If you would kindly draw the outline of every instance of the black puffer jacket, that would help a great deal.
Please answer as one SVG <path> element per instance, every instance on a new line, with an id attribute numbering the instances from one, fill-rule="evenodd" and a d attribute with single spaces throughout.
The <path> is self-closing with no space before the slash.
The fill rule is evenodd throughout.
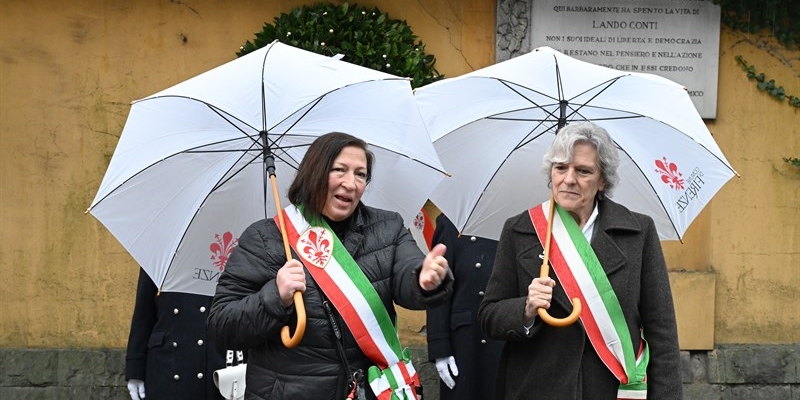
<path id="1" fill-rule="evenodd" d="M 310 274 L 306 273 L 307 289 L 303 297 L 308 321 L 305 334 L 297 347 L 288 350 L 281 342 L 280 331 L 284 325 L 296 326 L 294 306 L 286 310 L 281 304 L 275 280 L 277 272 L 286 261 L 281 235 L 274 221 L 270 219 L 256 222 L 244 231 L 219 280 L 209 317 L 209 328 L 222 348 L 248 350 L 247 385 L 246 400 L 267 399 L 320 400 L 345 398 L 347 383 L 347 372 L 339 355 L 331 323 L 322 305 L 323 295 Z M 419 287 L 417 274 L 424 258 L 398 214 L 369 207 L 359 204 L 345 232 L 338 236 L 375 288 L 392 318 L 396 315 L 393 302 L 407 309 L 420 309 L 437 305 L 449 295 L 452 289 L 452 278 L 447 279 L 436 291 L 426 293 Z M 372 364 L 362 352 L 336 310 L 331 308 L 344 334 L 343 345 L 351 368 L 367 369 Z"/>

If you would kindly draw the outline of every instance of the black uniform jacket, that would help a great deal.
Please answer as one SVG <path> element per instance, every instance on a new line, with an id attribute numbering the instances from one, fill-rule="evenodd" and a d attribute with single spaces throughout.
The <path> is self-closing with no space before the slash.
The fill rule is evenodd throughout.
<path id="1" fill-rule="evenodd" d="M 126 356 L 125 380 L 136 379 L 145 381 L 146 400 L 183 400 L 222 399 L 213 382 L 213 371 L 225 367 L 225 355 L 207 335 L 207 321 L 212 297 L 193 294 L 166 292 L 157 294 L 157 287 L 142 269 L 139 278 L 134 312 L 132 318 Z"/>
<path id="2" fill-rule="evenodd" d="M 442 213 L 437 219 L 432 244 L 444 243 L 447 247 L 445 257 L 455 277 L 453 296 L 443 304 L 427 311 L 426 322 L 427 329 L 428 359 L 433 362 L 439 358 L 454 356 L 459 373 L 454 379 L 456 385 L 452 390 L 440 381 L 440 400 L 492 399 L 503 341 L 491 339 L 481 331 L 477 318 L 479 306 L 484 295 L 487 283 L 491 274 L 498 242 L 487 238 L 459 235 L 457 228 Z"/>

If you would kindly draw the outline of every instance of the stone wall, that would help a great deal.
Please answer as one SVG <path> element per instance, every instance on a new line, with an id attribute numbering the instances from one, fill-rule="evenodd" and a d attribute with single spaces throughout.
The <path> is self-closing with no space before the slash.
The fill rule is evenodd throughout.
<path id="1" fill-rule="evenodd" d="M 125 354 L 125 349 L 0 349 L 0 399 L 29 400 L 38 399 L 77 399 L 130 400 L 123 374 Z"/>
<path id="2" fill-rule="evenodd" d="M 689 400 L 800 400 L 800 343 L 784 345 L 718 345 L 714 351 L 682 351 L 682 370 L 684 385 L 684 399 Z"/>
<path id="3" fill-rule="evenodd" d="M 80 399 L 125 400 L 129 399 L 123 374 L 124 360 L 124 349 L 0 349 L 0 399 L 28 400 L 33 399 Z M 719 346 L 713 351 L 702 351 L 682 352 L 682 366 L 685 400 L 800 400 L 800 344 L 786 345 L 729 345 Z M 427 357 L 425 348 L 411 348 L 425 391 L 425 400 L 439 400 L 438 378 L 434 365 L 424 361 Z"/>

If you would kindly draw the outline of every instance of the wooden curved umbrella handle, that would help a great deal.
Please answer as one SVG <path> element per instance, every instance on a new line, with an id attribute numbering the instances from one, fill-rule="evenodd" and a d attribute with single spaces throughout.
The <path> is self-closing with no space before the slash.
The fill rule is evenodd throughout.
<path id="1" fill-rule="evenodd" d="M 294 336 L 291 335 L 289 326 L 284 326 L 281 331 L 281 338 L 284 345 L 288 348 L 293 348 L 299 344 L 303 337 L 306 326 L 306 313 L 302 293 L 296 290 L 293 294 L 293 300 L 296 311 L 297 319 L 297 324 L 295 330 Z M 270 178 L 281 232 L 287 261 L 292 259 L 291 251 L 285 226 L 285 223 L 278 193 L 277 181 L 274 174 L 270 174 Z"/>
<path id="2" fill-rule="evenodd" d="M 573 309 L 569 316 L 562 318 L 556 318 L 551 316 L 545 308 L 537 308 L 537 313 L 542 320 L 549 325 L 556 327 L 564 327 L 573 324 L 579 318 L 582 308 L 581 300 L 575 296 L 571 301 Z M 546 257 L 545 261 L 542 265 L 540 271 L 540 277 L 547 277 L 549 274 L 549 267 Z"/>
<path id="3" fill-rule="evenodd" d="M 283 327 L 281 331 L 281 339 L 286 348 L 293 348 L 299 344 L 304 334 L 306 323 L 306 315 L 304 305 L 303 297 L 301 292 L 295 291 L 293 294 L 293 299 L 297 315 L 297 325 L 295 329 L 295 335 L 291 337 L 290 328 L 288 325 Z"/>
<path id="4" fill-rule="evenodd" d="M 575 297 L 571 301 L 573 309 L 569 316 L 562 318 L 557 318 L 550 316 L 546 309 L 538 308 L 537 312 L 540 318 L 546 323 L 555 327 L 564 327 L 573 324 L 579 318 L 582 308 L 581 302 L 579 298 Z M 555 200 L 551 195 L 550 202 L 548 224 L 544 251 L 543 262 L 540 268 L 540 278 L 549 277 L 549 253 L 552 234 L 552 224 L 555 208 Z"/>

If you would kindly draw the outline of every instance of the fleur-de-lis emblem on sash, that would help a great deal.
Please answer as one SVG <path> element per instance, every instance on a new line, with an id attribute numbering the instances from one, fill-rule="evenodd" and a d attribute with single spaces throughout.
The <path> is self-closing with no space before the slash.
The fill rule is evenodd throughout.
<path id="1" fill-rule="evenodd" d="M 333 238 L 331 232 L 321 227 L 312 227 L 306 231 L 300 236 L 297 247 L 301 256 L 304 260 L 312 265 L 320 268 L 324 268 L 330 260 L 332 256 Z"/>

